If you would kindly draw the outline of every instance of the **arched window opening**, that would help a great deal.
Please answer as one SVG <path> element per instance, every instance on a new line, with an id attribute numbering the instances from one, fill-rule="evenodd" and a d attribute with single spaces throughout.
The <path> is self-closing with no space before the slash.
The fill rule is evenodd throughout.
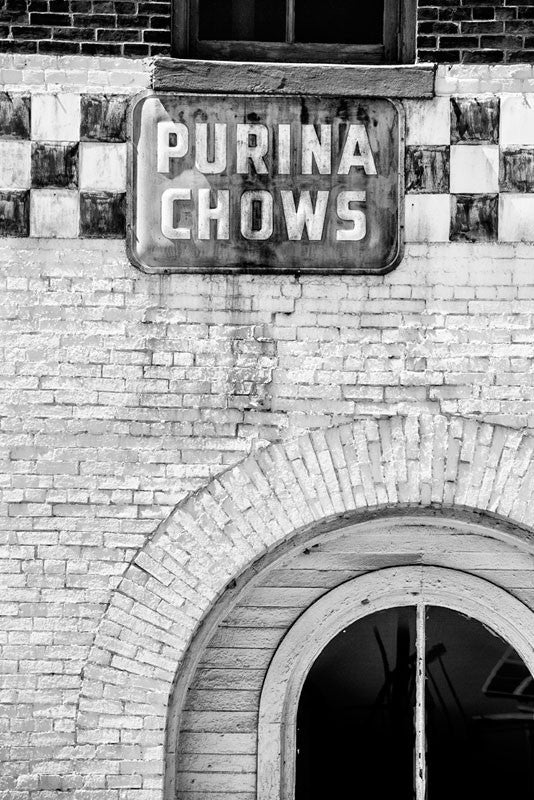
<path id="1" fill-rule="evenodd" d="M 322 800 L 326 797 L 371 797 L 375 800 L 451 800 L 471 800 L 475 797 L 496 800 L 512 796 L 517 800 L 532 796 L 534 789 L 534 685 L 530 671 L 522 659 L 506 641 L 476 619 L 444 606 L 422 605 L 387 608 L 370 614 L 347 626 L 330 641 L 315 660 L 303 684 L 297 715 L 296 800 Z"/>

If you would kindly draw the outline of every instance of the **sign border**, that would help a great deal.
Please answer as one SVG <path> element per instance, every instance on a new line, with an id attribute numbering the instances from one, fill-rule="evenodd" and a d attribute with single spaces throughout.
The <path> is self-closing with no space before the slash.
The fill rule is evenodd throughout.
<path id="1" fill-rule="evenodd" d="M 141 262 L 134 251 L 134 241 L 136 213 L 134 144 L 133 139 L 134 127 L 133 120 L 136 107 L 150 97 L 198 97 L 200 93 L 171 91 L 157 91 L 148 89 L 131 97 L 128 107 L 127 132 L 128 136 L 127 151 L 127 192 L 126 253 L 131 264 L 145 274 L 193 274 L 302 275 L 339 275 L 343 274 L 358 275 L 384 275 L 395 269 L 403 259 L 404 249 L 405 178 L 404 173 L 405 127 L 405 113 L 403 105 L 397 100 L 385 97 L 362 97 L 366 102 L 377 100 L 390 103 L 397 110 L 399 130 L 398 145 L 398 166 L 397 183 L 399 199 L 397 225 L 397 247 L 392 261 L 380 269 L 366 269 L 362 267 L 330 267 L 319 265 L 315 268 L 306 267 L 300 268 L 262 265 L 251 265 L 244 263 L 220 266 L 197 264 L 190 266 L 154 267 Z M 280 97 L 287 101 L 287 95 L 265 95 L 260 93 L 240 94 L 232 95 L 215 92 L 201 95 L 207 99 L 214 98 L 218 100 L 234 97 L 242 99 L 246 97 L 268 99 L 274 102 Z M 357 101 L 359 97 L 351 97 L 350 101 Z M 303 92 L 299 97 L 308 97 Z"/>

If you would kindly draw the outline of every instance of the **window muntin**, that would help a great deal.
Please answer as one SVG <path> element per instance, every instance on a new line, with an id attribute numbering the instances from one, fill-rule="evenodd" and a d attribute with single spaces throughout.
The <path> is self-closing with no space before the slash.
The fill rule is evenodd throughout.
<path id="1" fill-rule="evenodd" d="M 348 3 L 343 0 L 333 0 L 327 6 L 318 0 L 208 0 L 175 0 L 177 7 L 175 15 L 175 51 L 177 56 L 228 60 L 316 62 L 377 64 L 382 63 L 408 63 L 415 59 L 415 0 L 375 0 L 371 3 Z"/>
<path id="2" fill-rule="evenodd" d="M 347 797 L 355 795 L 383 800 L 395 797 L 399 800 L 424 800 L 470 800 L 474 797 L 496 800 L 512 795 L 516 800 L 530 795 L 534 779 L 531 737 L 534 732 L 532 679 L 526 664 L 505 641 L 475 619 L 448 608 L 431 606 L 389 608 L 359 619 L 333 638 L 316 659 L 305 681 L 300 698 L 297 717 L 296 800 L 317 800 L 326 796 Z M 418 716 L 418 688 L 424 689 L 424 703 Z M 417 753 L 422 753 L 421 768 L 417 770 Z M 415 790 L 415 773 L 423 776 Z"/>

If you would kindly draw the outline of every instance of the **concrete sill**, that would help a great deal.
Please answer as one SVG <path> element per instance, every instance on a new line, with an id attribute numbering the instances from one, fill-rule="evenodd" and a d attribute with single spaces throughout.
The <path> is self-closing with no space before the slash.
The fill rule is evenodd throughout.
<path id="1" fill-rule="evenodd" d="M 156 91 L 203 93 L 302 95 L 358 97 L 413 98 L 429 98 L 434 96 L 436 64 L 390 65 L 349 65 L 237 62 L 160 58 L 155 60 L 151 87 Z"/>

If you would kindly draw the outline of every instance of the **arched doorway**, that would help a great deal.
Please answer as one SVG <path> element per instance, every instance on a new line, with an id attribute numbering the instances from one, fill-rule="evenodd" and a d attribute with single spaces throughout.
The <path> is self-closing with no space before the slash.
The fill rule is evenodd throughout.
<path id="1" fill-rule="evenodd" d="M 503 797 L 531 798 L 534 785 L 533 737 L 534 733 L 534 682 L 527 666 L 510 644 L 476 619 L 444 607 L 430 606 L 400 606 L 373 613 L 344 628 L 321 652 L 304 681 L 297 712 L 295 800 L 322 800 L 325 796 L 350 797 L 357 786 L 358 795 L 383 800 L 412 800 L 416 787 L 416 753 L 421 752 L 421 795 L 432 800 L 470 800 L 474 797 L 499 800 Z M 417 701 L 424 691 L 424 713 L 417 715 Z"/>
<path id="2" fill-rule="evenodd" d="M 362 420 L 266 448 L 250 456 L 181 502 L 136 556 L 124 574 L 95 633 L 94 643 L 83 671 L 83 683 L 76 720 L 76 741 L 81 744 L 100 742 L 99 770 L 107 775 L 110 749 L 125 726 L 138 732 L 143 777 L 138 790 L 168 800 L 246 800 L 257 800 L 257 730 L 259 693 L 271 659 L 287 630 L 321 595 L 357 575 L 395 565 L 428 564 L 467 571 L 493 582 L 534 609 L 534 550 L 532 528 L 534 501 L 534 442 L 528 433 L 459 417 L 401 416 Z M 228 669 L 251 670 L 258 680 L 243 691 L 226 680 Z M 288 554 L 293 564 L 279 563 Z M 117 750 L 114 763 L 125 757 Z M 111 764 L 112 775 L 121 764 Z M 274 592 L 276 599 L 266 611 Z"/>
<path id="3" fill-rule="evenodd" d="M 534 613 L 512 595 L 483 579 L 453 569 L 414 566 L 380 570 L 346 582 L 318 600 L 295 623 L 278 648 L 267 673 L 261 697 L 258 742 L 258 799 L 314 800 L 323 795 L 348 796 L 355 788 L 380 800 L 394 794 L 402 800 L 454 797 L 531 797 L 533 778 L 531 742 L 532 728 L 532 675 L 534 671 Z"/>

